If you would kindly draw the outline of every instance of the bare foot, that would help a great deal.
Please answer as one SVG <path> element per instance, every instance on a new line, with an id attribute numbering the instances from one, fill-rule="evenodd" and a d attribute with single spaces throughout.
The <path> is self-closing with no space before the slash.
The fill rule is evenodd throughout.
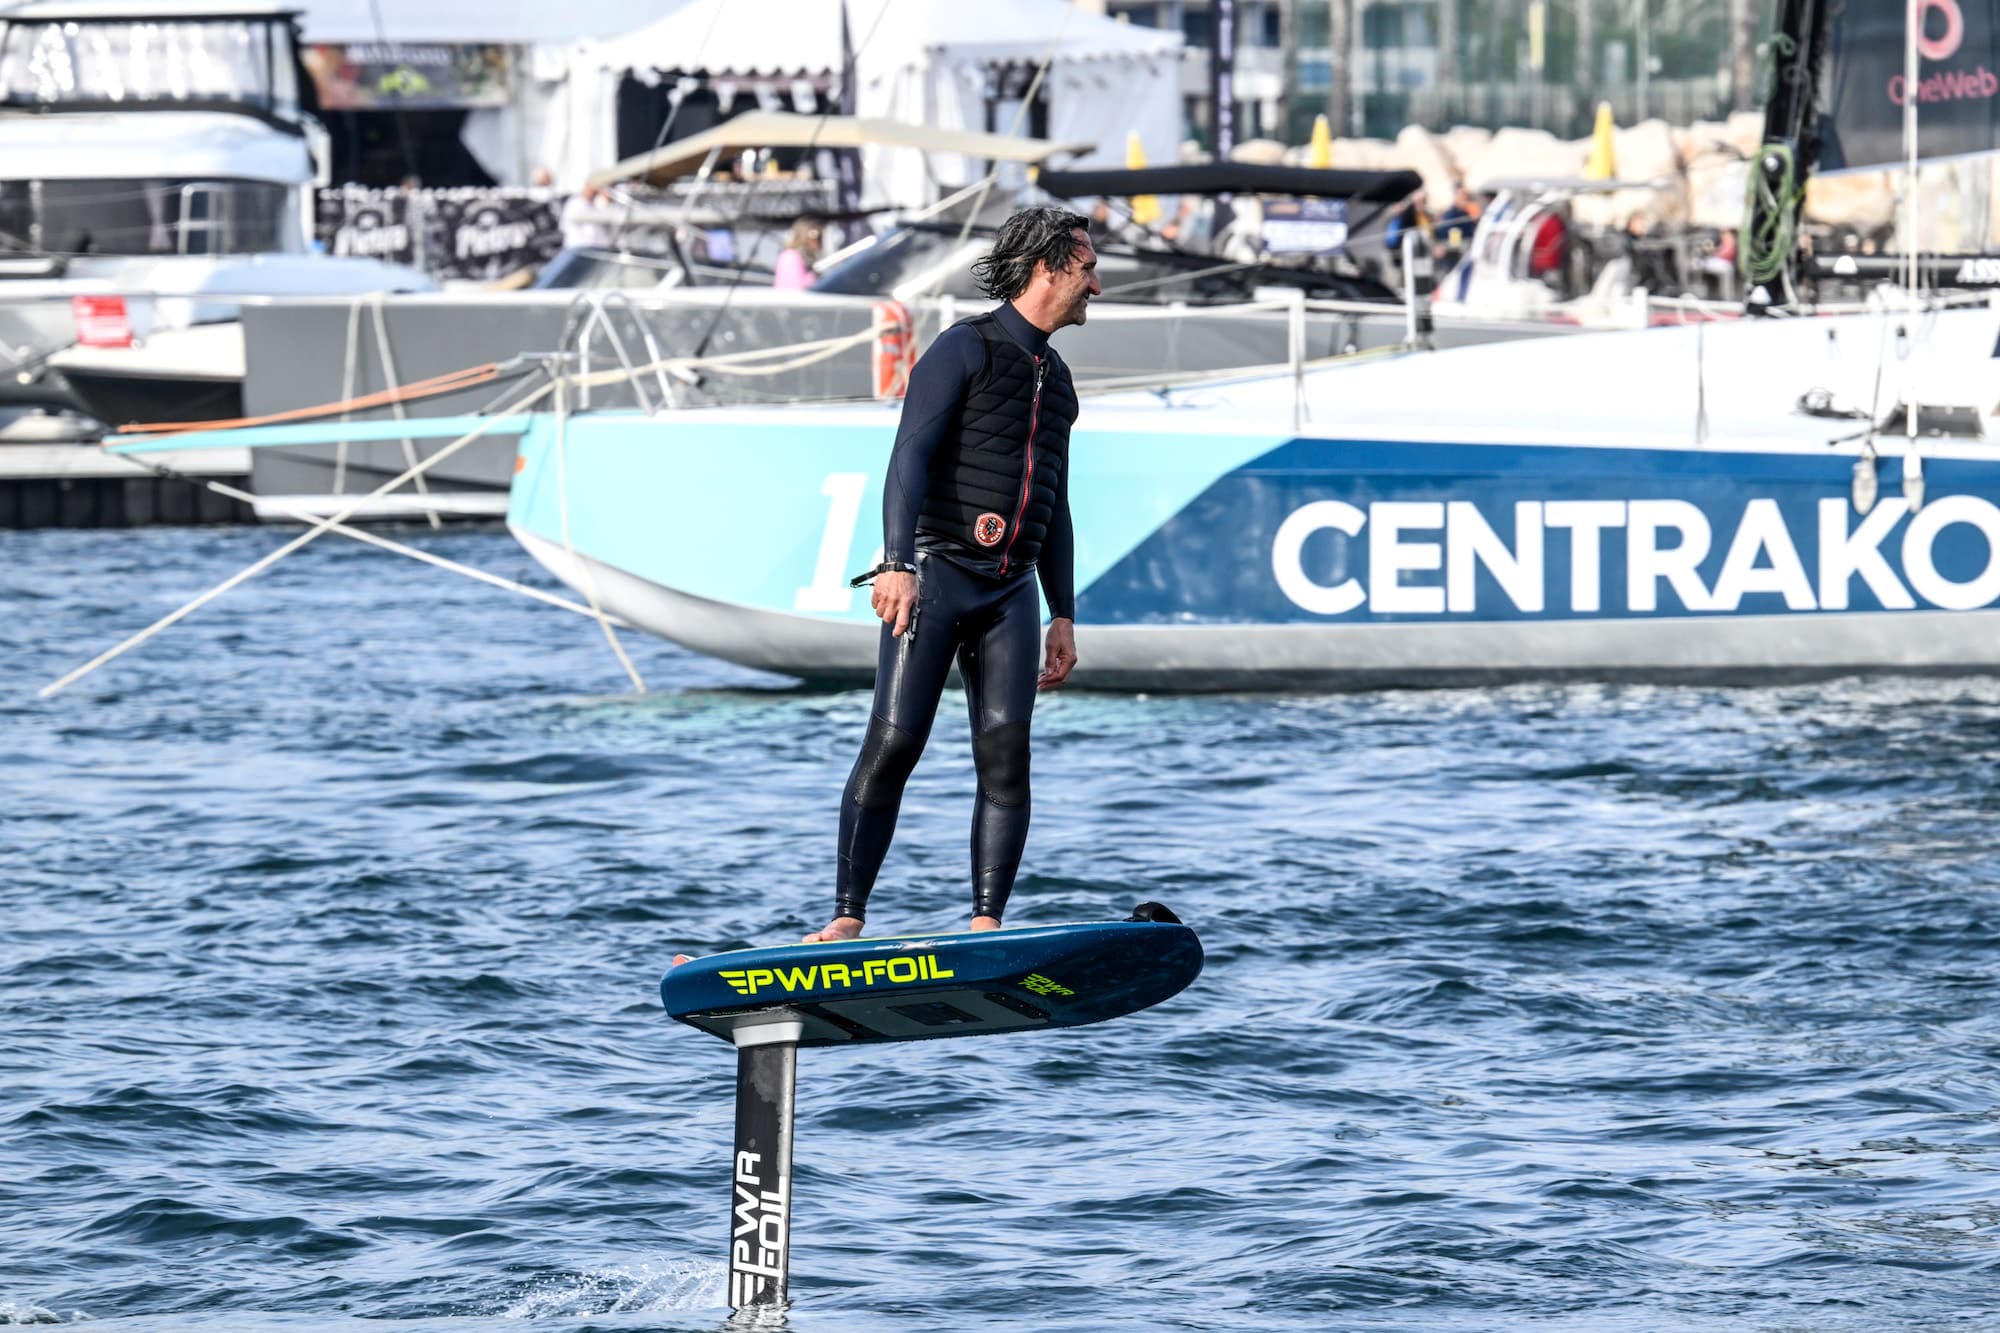
<path id="1" fill-rule="evenodd" d="M 824 928 L 803 937 L 802 943 L 832 942 L 857 938 L 863 929 L 863 922 L 855 918 L 843 916 L 837 917 Z"/>
<path id="2" fill-rule="evenodd" d="M 676 954 L 669 967 L 676 967 L 690 960 L 691 956 L 684 954 Z"/>
<path id="3" fill-rule="evenodd" d="M 1002 924 L 998 919 L 988 916 L 976 916 L 972 919 L 969 929 L 974 932 L 998 930 L 1002 928 Z"/>

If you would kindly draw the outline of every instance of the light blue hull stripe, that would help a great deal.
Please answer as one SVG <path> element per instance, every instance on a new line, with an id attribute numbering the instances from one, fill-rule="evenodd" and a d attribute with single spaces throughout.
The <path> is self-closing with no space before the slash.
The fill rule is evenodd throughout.
<path id="1" fill-rule="evenodd" d="M 820 420 L 791 427 L 705 416 L 647 418 L 633 412 L 570 417 L 566 447 L 569 532 L 579 552 L 638 576 L 710 600 L 863 623 L 873 619 L 866 596 L 846 590 L 847 577 L 872 565 L 880 548 L 882 491 L 895 428 L 883 418 L 852 423 Z M 1214 482 L 1284 442 L 1270 434 L 1158 437 L 1139 433 L 1091 433 L 1090 470 L 1119 477 L 1117 496 L 1071 501 L 1077 518 L 1077 587 L 1085 587 L 1116 565 Z M 557 464 L 553 418 L 539 413 L 519 447 L 524 464 L 513 485 L 508 521 L 553 543 L 563 542 L 562 477 Z"/>
<path id="2" fill-rule="evenodd" d="M 166 453 L 186 450 L 237 447 L 253 448 L 319 445 L 424 439 L 455 439 L 490 423 L 486 437 L 517 436 L 529 427 L 529 416 L 522 414 L 497 421 L 487 416 L 416 417 L 403 421 L 336 422 L 326 421 L 191 432 L 168 436 L 107 436 L 103 446 L 111 452 L 122 454 Z"/>

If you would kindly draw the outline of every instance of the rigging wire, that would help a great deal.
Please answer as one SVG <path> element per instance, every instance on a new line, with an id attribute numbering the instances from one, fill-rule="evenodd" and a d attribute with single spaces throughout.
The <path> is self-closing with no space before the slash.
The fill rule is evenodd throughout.
<path id="1" fill-rule="evenodd" d="M 583 616 L 601 617 L 601 611 L 556 595 L 398 541 L 368 530 L 337 522 L 330 528 L 333 533 Z M 126 455 L 127 460 L 161 478 L 196 484 L 220 496 L 253 506 L 259 504 L 306 525 L 318 521 L 315 515 L 271 497 L 257 495 L 214 479 L 182 472 L 142 456 Z M 613 623 L 625 628 L 627 623 L 612 617 Z"/>
<path id="2" fill-rule="evenodd" d="M 412 467 L 364 495 L 235 574 L 38 691 L 38 696 L 46 699 L 160 633 L 208 603 L 259 574 L 352 517 L 370 501 L 386 495 L 489 433 L 505 417 L 496 415 Z M 526 411 L 552 391 L 554 380 L 520 396 L 509 408 L 508 415 Z"/>

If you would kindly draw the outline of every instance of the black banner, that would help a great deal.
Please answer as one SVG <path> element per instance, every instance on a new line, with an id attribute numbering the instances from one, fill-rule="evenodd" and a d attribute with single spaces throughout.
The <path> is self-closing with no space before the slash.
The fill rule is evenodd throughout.
<path id="1" fill-rule="evenodd" d="M 441 280 L 492 281 L 545 263 L 562 248 L 560 217 L 563 198 L 540 190 L 377 190 L 347 187 L 320 191 L 316 205 L 316 235 L 328 254 L 368 257 L 414 266 Z"/>
<path id="2" fill-rule="evenodd" d="M 362 257 L 409 265 L 417 264 L 418 230 L 412 225 L 410 196 L 398 191 L 322 190 L 316 201 L 316 234 L 327 253 L 339 256 Z"/>
<path id="3" fill-rule="evenodd" d="M 1830 109 L 1822 123 L 1821 171 L 1882 166 L 1904 160 L 1903 109 L 1913 90 L 1906 89 L 1905 0 L 1847 0 L 1830 18 Z M 2000 0 L 1919 0 L 1918 79 L 1913 92 L 1918 111 L 1919 157 L 1935 158 L 1996 151 L 2000 139 Z"/>
<path id="4" fill-rule="evenodd" d="M 552 199 L 489 191 L 433 191 L 425 201 L 425 267 L 434 277 L 488 282 L 546 262 L 563 247 L 558 203 Z"/>

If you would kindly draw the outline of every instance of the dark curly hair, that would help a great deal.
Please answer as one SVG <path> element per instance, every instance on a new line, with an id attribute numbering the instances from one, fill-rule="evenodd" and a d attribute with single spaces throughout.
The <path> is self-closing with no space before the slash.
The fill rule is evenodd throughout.
<path id="1" fill-rule="evenodd" d="M 1044 205 L 1025 208 L 1013 213 L 1002 225 L 990 252 L 972 264 L 972 275 L 989 298 L 1012 301 L 1027 288 L 1039 260 L 1053 272 L 1067 271 L 1074 261 L 1075 229 L 1089 230 L 1088 217 L 1059 207 Z"/>

